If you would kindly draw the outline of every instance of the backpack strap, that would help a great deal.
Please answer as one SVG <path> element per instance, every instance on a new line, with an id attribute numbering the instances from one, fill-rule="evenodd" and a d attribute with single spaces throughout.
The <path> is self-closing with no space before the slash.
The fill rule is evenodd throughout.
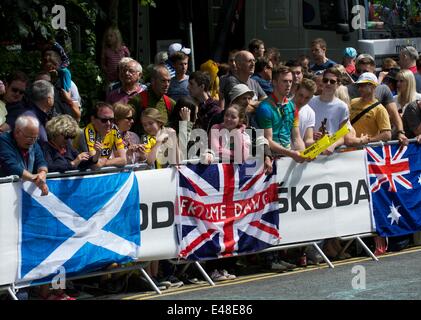
<path id="1" fill-rule="evenodd" d="M 171 102 L 170 98 L 166 95 L 164 93 L 163 98 L 164 102 L 167 109 L 168 113 L 170 113 L 172 108 L 171 107 Z"/>
<path id="2" fill-rule="evenodd" d="M 377 102 L 371 105 L 367 108 L 362 111 L 356 116 L 351 120 L 351 125 L 353 125 L 358 121 L 367 113 L 376 107 L 381 104 L 378 100 Z"/>
<path id="3" fill-rule="evenodd" d="M 141 109 L 146 109 L 148 107 L 148 103 L 149 97 L 148 92 L 149 91 L 145 90 L 140 93 L 141 100 L 140 98 L 140 105 Z"/>
<path id="4" fill-rule="evenodd" d="M 149 91 L 145 90 L 140 93 L 141 100 L 140 103 L 141 108 L 144 109 L 148 108 L 149 97 L 148 92 Z M 163 99 L 168 113 L 170 113 L 172 108 L 171 107 L 171 102 L 170 98 L 166 95 L 163 95 Z"/>

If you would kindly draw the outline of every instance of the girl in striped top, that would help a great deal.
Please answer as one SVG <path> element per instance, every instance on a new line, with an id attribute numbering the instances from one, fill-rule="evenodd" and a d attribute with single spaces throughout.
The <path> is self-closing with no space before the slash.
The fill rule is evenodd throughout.
<path id="1" fill-rule="evenodd" d="M 123 45 L 121 33 L 117 27 L 111 26 L 106 31 L 103 38 L 102 51 L 101 64 L 107 80 L 110 83 L 114 82 L 119 80 L 118 68 L 118 64 L 121 59 L 125 57 L 129 57 L 130 53 L 127 47 Z"/>

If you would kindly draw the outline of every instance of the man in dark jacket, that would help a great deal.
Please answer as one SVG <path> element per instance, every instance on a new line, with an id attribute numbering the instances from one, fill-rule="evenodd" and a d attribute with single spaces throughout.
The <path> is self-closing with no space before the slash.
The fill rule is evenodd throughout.
<path id="1" fill-rule="evenodd" d="M 46 183 L 46 175 L 48 172 L 48 167 L 41 149 L 37 142 L 39 133 L 39 121 L 35 118 L 31 116 L 20 116 L 16 121 L 13 131 L 1 134 L 0 137 L 0 176 L 18 175 L 22 180 L 34 182 L 41 191 L 43 196 L 48 194 L 48 187 Z"/>

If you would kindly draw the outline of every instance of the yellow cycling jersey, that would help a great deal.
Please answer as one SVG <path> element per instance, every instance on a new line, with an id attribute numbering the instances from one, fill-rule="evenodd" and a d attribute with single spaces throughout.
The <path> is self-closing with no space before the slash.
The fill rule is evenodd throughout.
<path id="1" fill-rule="evenodd" d="M 94 147 L 95 141 L 101 141 L 103 148 L 101 154 L 101 158 L 106 158 L 108 159 L 111 155 L 113 150 L 120 150 L 124 149 L 124 144 L 120 133 L 118 129 L 113 124 L 111 131 L 104 137 L 99 137 L 92 123 L 90 123 L 84 129 L 84 138 L 89 152 L 95 151 Z"/>
<path id="2" fill-rule="evenodd" d="M 152 149 L 156 144 L 156 138 L 155 136 L 147 135 L 147 142 L 148 143 L 144 144 L 145 149 L 145 153 L 150 153 Z M 162 168 L 162 167 L 158 160 L 155 160 L 154 164 L 156 169 Z"/>

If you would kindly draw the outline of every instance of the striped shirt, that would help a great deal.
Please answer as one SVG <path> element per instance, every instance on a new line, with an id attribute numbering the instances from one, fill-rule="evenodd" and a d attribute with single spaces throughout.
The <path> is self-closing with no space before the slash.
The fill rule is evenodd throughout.
<path id="1" fill-rule="evenodd" d="M 121 48 L 116 51 L 110 48 L 106 48 L 104 54 L 104 62 L 103 62 L 105 67 L 104 71 L 107 79 L 110 83 L 111 82 L 119 80 L 118 68 L 118 64 L 122 58 L 130 56 L 130 52 L 126 46 L 122 46 Z"/>

